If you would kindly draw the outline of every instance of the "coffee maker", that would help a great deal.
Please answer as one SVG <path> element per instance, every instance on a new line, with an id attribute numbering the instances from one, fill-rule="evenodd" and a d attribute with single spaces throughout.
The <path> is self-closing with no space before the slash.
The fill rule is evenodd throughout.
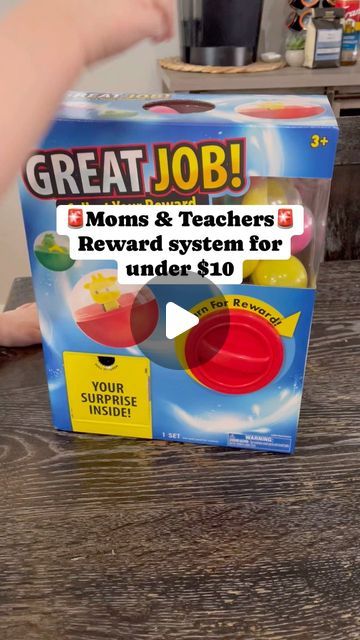
<path id="1" fill-rule="evenodd" d="M 181 56 L 183 61 L 191 64 L 219 66 L 242 66 L 254 62 L 256 58 L 263 5 L 263 0 L 178 0 L 180 25 Z"/>

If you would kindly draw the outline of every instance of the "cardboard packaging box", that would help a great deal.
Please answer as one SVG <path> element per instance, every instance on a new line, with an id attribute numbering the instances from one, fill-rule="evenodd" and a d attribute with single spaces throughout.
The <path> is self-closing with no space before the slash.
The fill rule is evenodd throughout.
<path id="1" fill-rule="evenodd" d="M 337 123 L 325 96 L 205 95 L 148 96 L 72 93 L 67 96 L 50 131 L 25 164 L 20 190 L 36 299 L 39 308 L 45 360 L 54 427 L 61 430 L 197 443 L 288 453 L 292 453 L 295 446 L 318 268 L 323 255 L 326 217 L 338 135 Z M 68 238 L 56 232 L 56 205 L 68 204 L 68 229 L 85 226 L 82 204 L 142 203 L 172 205 L 216 204 L 279 205 L 279 226 L 292 227 L 291 205 L 303 204 L 305 220 L 304 234 L 292 238 L 292 257 L 285 261 L 256 260 L 245 263 L 243 284 L 220 286 L 222 301 L 205 292 L 201 300 L 185 292 L 181 305 L 199 316 L 199 324 L 167 344 L 169 361 L 158 362 L 156 341 L 150 339 L 159 328 L 159 303 L 155 291 L 145 287 L 140 300 L 136 289 L 118 284 L 116 262 L 75 260 L 70 256 Z M 224 345 L 210 358 L 198 356 L 218 333 L 225 311 L 231 320 Z M 222 170 L 215 176 L 214 167 L 221 157 Z M 162 187 L 156 177 L 161 174 L 168 184 Z M 240 154 L 228 151 L 235 146 Z"/>

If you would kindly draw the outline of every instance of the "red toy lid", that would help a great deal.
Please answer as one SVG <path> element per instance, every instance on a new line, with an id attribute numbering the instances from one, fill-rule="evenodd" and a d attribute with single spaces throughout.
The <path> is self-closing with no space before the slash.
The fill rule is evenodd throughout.
<path id="1" fill-rule="evenodd" d="M 324 113 L 324 109 L 319 105 L 287 104 L 279 105 L 269 103 L 261 105 L 261 104 L 250 106 L 241 106 L 237 108 L 237 112 L 243 115 L 263 119 L 300 119 L 313 117 Z"/>
<path id="2" fill-rule="evenodd" d="M 271 382 L 279 372 L 283 362 L 284 353 L 281 338 L 274 328 L 261 317 L 247 311 L 239 310 L 213 313 L 202 319 L 198 325 L 190 332 L 185 345 L 185 357 L 189 368 L 193 376 L 206 387 L 227 394 L 242 394 L 254 392 L 262 388 Z M 219 342 L 219 334 L 221 334 L 222 347 L 219 351 L 216 347 Z M 227 332 L 225 342 L 223 341 L 224 331 Z"/>

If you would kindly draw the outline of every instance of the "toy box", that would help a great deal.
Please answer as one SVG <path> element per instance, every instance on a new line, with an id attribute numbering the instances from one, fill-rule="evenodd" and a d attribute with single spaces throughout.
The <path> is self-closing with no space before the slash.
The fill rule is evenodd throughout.
<path id="1" fill-rule="evenodd" d="M 26 161 L 20 188 L 36 300 L 39 308 L 45 360 L 54 427 L 61 430 L 197 443 L 287 453 L 294 452 L 318 269 L 323 254 L 327 209 L 338 135 L 337 123 L 326 98 L 321 96 L 175 95 L 164 94 L 155 96 L 68 93 L 47 136 Z M 212 205 L 217 204 L 280 205 L 283 225 L 292 225 L 290 205 L 304 205 L 304 233 L 291 239 L 292 257 L 288 260 L 255 260 L 244 263 L 244 283 L 219 286 L 222 302 L 207 289 L 200 300 L 185 288 L 181 305 L 199 316 L 199 323 L 176 340 L 166 342 L 172 352 L 159 362 L 156 337 L 166 340 L 160 326 L 159 302 L 150 285 L 141 294 L 117 281 L 117 262 L 72 259 L 67 236 L 56 234 L 56 206 L 63 203 L 69 206 L 69 228 L 83 225 L 81 204 L 117 204 Z M 196 358 L 204 335 L 211 336 L 221 325 L 224 306 L 230 318 L 230 329 L 222 348 L 211 358 Z M 161 156 L 181 156 L 167 174 L 162 166 L 163 187 L 156 183 Z M 218 149 L 223 155 L 222 181 L 213 180 L 212 165 Z M 184 160 L 187 152 L 198 159 L 197 175 Z M 233 155 L 229 149 L 238 144 L 240 152 Z"/>

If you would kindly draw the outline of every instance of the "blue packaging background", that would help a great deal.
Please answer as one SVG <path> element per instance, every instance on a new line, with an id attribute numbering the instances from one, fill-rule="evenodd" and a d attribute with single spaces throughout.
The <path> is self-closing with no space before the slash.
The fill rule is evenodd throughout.
<path id="1" fill-rule="evenodd" d="M 223 293 L 248 295 L 269 303 L 285 316 L 301 311 L 300 319 L 293 338 L 282 338 L 285 351 L 284 365 L 276 379 L 265 388 L 253 394 L 230 396 L 214 392 L 198 384 L 184 371 L 171 371 L 155 364 L 151 365 L 153 438 L 186 441 L 273 451 L 290 452 L 294 450 L 315 291 L 308 289 L 263 288 L 245 284 L 221 287 Z M 138 143 L 150 145 L 157 142 L 195 141 L 245 137 L 247 145 L 247 175 L 313 178 L 331 178 L 338 132 L 334 118 L 325 98 L 317 96 L 312 99 L 324 107 L 324 114 L 313 118 L 311 122 L 245 121 L 234 119 L 234 108 L 242 101 L 255 102 L 254 96 L 218 97 L 206 95 L 206 100 L 217 102 L 220 113 L 209 112 L 182 117 L 156 117 L 142 110 L 142 101 L 111 102 L 111 109 L 139 109 L 139 118 L 115 121 L 100 121 L 90 106 L 88 111 L 72 109 L 70 105 L 61 109 L 57 120 L 39 149 L 67 149 L 90 146 L 123 145 Z M 85 336 L 73 320 L 69 304 L 70 291 L 82 276 L 102 268 L 116 268 L 116 264 L 107 261 L 77 262 L 69 271 L 53 272 L 46 269 L 37 261 L 33 251 L 34 241 L 42 232 L 56 229 L 56 202 L 36 199 L 21 182 L 20 190 L 36 298 L 39 307 L 46 367 L 54 426 L 70 431 L 71 427 L 63 368 L 62 355 L 64 351 L 128 355 L 142 355 L 138 348 L 116 349 L 102 346 Z M 314 150 L 309 142 L 314 133 L 327 136 L 329 143 L 326 147 Z M 152 173 L 151 152 L 145 173 L 146 185 Z M 183 307 L 190 308 L 189 300 L 184 300 Z"/>

